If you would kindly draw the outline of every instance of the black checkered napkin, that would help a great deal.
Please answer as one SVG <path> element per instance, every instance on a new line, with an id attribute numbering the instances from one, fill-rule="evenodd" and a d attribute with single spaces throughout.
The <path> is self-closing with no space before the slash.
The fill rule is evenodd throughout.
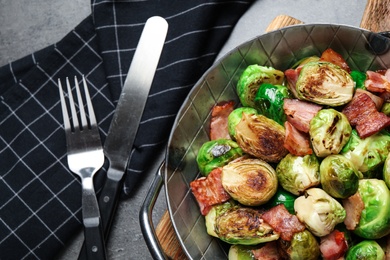
<path id="1" fill-rule="evenodd" d="M 194 84 L 213 62 L 240 16 L 248 9 L 251 1 L 142 1 L 94 0 L 92 4 L 92 14 L 58 43 L 1 68 L 0 69 L 0 259 L 52 259 L 74 233 L 81 228 L 81 181 L 67 168 L 65 138 L 56 79 L 85 75 L 92 98 L 103 142 L 107 133 L 124 80 L 145 22 L 150 16 L 157 15 L 164 17 L 169 25 L 167 38 L 132 153 L 122 197 L 131 196 L 134 186 L 141 181 L 155 150 L 165 145 L 177 111 Z M 97 190 L 103 185 L 107 162 L 95 178 Z"/>

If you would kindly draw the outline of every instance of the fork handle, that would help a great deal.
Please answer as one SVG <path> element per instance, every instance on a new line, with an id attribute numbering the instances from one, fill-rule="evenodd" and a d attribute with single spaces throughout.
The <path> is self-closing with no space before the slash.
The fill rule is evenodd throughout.
<path id="1" fill-rule="evenodd" d="M 101 226 L 101 222 L 99 217 L 95 217 L 97 218 L 92 218 L 84 219 L 84 227 L 85 243 L 87 259 L 95 260 L 105 260 L 106 258 L 106 254 L 104 242 L 103 238 L 103 234 Z"/>

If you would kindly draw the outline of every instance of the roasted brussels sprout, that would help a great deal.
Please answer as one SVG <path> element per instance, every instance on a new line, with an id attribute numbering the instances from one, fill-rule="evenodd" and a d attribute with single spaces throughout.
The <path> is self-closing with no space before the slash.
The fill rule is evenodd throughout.
<path id="1" fill-rule="evenodd" d="M 241 104 L 246 107 L 255 107 L 254 100 L 256 94 L 259 88 L 262 83 L 270 83 L 276 85 L 282 85 L 284 78 L 284 73 L 271 67 L 260 66 L 256 64 L 252 65 L 249 65 L 244 71 L 241 75 L 237 84 L 237 93 L 239 97 Z"/>
<path id="2" fill-rule="evenodd" d="M 297 156 L 291 154 L 287 154 L 278 164 L 276 168 L 276 172 L 279 184 L 286 190 L 290 192 L 295 195 L 301 195 L 306 189 L 320 185 L 319 161 L 315 155 Z"/>
<path id="3" fill-rule="evenodd" d="M 383 164 L 387 157 L 390 151 L 390 136 L 384 131 L 375 134 L 363 139 L 360 138 L 356 130 L 353 129 L 349 140 L 346 144 L 341 151 L 341 154 L 348 158 L 363 175 L 366 178 L 378 177 L 378 170 L 379 172 L 379 176 Z"/>
<path id="4" fill-rule="evenodd" d="M 286 148 L 284 147 L 285 131 L 284 127 L 278 124 L 277 122 L 262 115 L 251 115 L 243 113 L 241 121 L 236 126 L 236 141 L 245 153 L 247 153 L 253 156 L 264 160 L 268 162 L 277 162 L 283 158 L 288 152 Z"/>
<path id="5" fill-rule="evenodd" d="M 222 185 L 226 192 L 234 199 L 244 205 L 253 206 L 257 206 L 265 203 L 271 199 L 276 192 L 278 185 L 278 183 L 275 171 L 268 163 L 260 159 L 244 158 L 239 158 L 222 167 L 222 175 L 221 179 Z"/>
<path id="6" fill-rule="evenodd" d="M 376 260 L 381 260 L 385 259 L 385 254 L 382 248 L 376 241 L 372 240 L 364 240 L 359 243 L 351 247 L 347 252 L 345 258 L 345 260 L 355 260 L 359 259 Z"/>
<path id="7" fill-rule="evenodd" d="M 231 140 L 227 139 L 219 139 L 213 140 L 207 142 L 202 145 L 198 152 L 196 160 L 200 171 L 206 177 L 214 168 L 221 167 L 225 165 L 230 161 L 243 155 L 243 151 L 242 150 L 237 143 Z"/>
<path id="8" fill-rule="evenodd" d="M 358 71 L 351 71 L 350 74 L 352 78 L 355 83 L 355 88 L 358 89 L 366 89 L 364 84 L 367 77 L 366 73 Z"/>
<path id="9" fill-rule="evenodd" d="M 323 159 L 320 165 L 320 177 L 322 188 L 329 194 L 335 198 L 346 198 L 356 193 L 357 189 L 358 191 L 359 180 L 363 177 L 361 173 L 356 170 L 352 162 L 348 159 L 342 155 L 336 154 L 338 155 L 330 155 Z"/>
<path id="10" fill-rule="evenodd" d="M 388 102 L 384 102 L 382 106 L 380 111 L 387 115 L 388 116 L 390 116 L 390 103 Z"/>
<path id="11" fill-rule="evenodd" d="M 318 104 L 332 106 L 340 106 L 345 104 L 352 100 L 355 84 L 351 77 L 347 71 L 332 63 L 328 62 L 309 62 L 303 66 L 296 83 L 296 89 L 299 99 L 310 101 Z"/>
<path id="12" fill-rule="evenodd" d="M 277 205 L 282 204 L 284 205 L 290 214 L 295 214 L 294 207 L 294 202 L 297 197 L 289 192 L 281 188 L 278 188 L 276 193 L 275 194 L 267 204 L 268 208 L 271 208 Z"/>
<path id="13" fill-rule="evenodd" d="M 303 230 L 305 231 L 299 232 L 294 234 L 292 241 L 286 241 L 280 240 L 280 246 L 284 259 L 299 260 L 315 260 L 319 259 L 320 253 L 319 243 L 313 234 L 307 230 Z"/>
<path id="14" fill-rule="evenodd" d="M 228 119 L 228 131 L 230 136 L 234 139 L 235 139 L 236 132 L 235 128 L 237 124 L 241 121 L 243 112 L 244 113 L 249 114 L 258 114 L 258 112 L 255 108 L 247 107 L 240 107 L 235 109 L 229 114 Z"/>
<path id="15" fill-rule="evenodd" d="M 279 234 L 274 231 L 271 226 L 270 226 L 261 219 L 262 213 L 254 208 L 244 207 L 238 205 L 234 205 L 230 203 L 225 203 L 225 204 L 214 206 L 206 216 L 206 225 L 208 234 L 215 236 L 224 241 L 230 244 L 254 245 L 258 244 L 279 239 Z"/>
<path id="16" fill-rule="evenodd" d="M 286 120 L 286 116 L 283 109 L 284 99 L 292 97 L 289 90 L 286 86 L 280 85 L 275 85 L 268 83 L 263 83 L 259 88 L 254 100 L 255 104 L 255 108 L 262 114 L 271 119 L 272 119 L 282 125 L 283 125 Z"/>
<path id="17" fill-rule="evenodd" d="M 390 189 L 390 158 L 388 155 L 387 157 L 384 164 L 382 174 L 382 178 L 386 184 L 389 189 Z"/>
<path id="18" fill-rule="evenodd" d="M 296 215 L 301 222 L 315 235 L 321 237 L 326 235 L 333 231 L 334 227 L 338 224 L 344 221 L 346 216 L 346 212 L 340 203 L 335 199 L 328 194 L 323 190 L 319 188 L 311 188 L 306 190 L 304 195 L 299 197 L 295 200 L 294 207 Z"/>
<path id="19" fill-rule="evenodd" d="M 318 112 L 310 122 L 310 127 L 309 132 L 312 146 L 315 153 L 318 157 L 323 157 L 327 156 L 331 154 L 337 154 L 341 151 L 343 147 L 348 141 L 351 135 L 352 128 L 346 116 L 340 112 L 334 109 L 330 108 L 331 109 L 323 109 Z"/>
<path id="20" fill-rule="evenodd" d="M 358 191 L 364 203 L 364 208 L 361 214 L 359 222 L 354 231 L 354 233 L 361 237 L 368 239 L 377 239 L 385 236 L 390 233 L 390 192 L 383 180 L 375 179 L 363 179 L 359 181 L 359 186 Z"/>

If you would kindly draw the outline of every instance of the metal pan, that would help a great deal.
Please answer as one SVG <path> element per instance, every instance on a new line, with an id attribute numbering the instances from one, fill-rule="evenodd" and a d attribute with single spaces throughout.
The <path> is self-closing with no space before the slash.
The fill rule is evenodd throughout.
<path id="1" fill-rule="evenodd" d="M 155 200 L 162 184 L 164 184 L 169 213 L 180 244 L 189 259 L 227 259 L 228 245 L 210 236 L 206 232 L 204 217 L 200 213 L 197 203 L 189 188 L 189 183 L 200 176 L 195 159 L 198 150 L 204 142 L 208 141 L 210 116 L 211 108 L 220 101 L 233 100 L 238 104 L 238 98 L 235 90 L 236 82 L 243 71 L 249 64 L 257 64 L 265 66 L 271 66 L 281 70 L 289 68 L 301 58 L 313 55 L 320 56 L 325 49 L 332 48 L 344 57 L 352 70 L 358 70 L 363 71 L 390 68 L 390 40 L 383 35 L 355 27 L 333 24 L 306 24 L 287 27 L 261 35 L 239 46 L 224 56 L 209 69 L 195 85 L 182 106 L 177 116 L 168 144 L 165 161 L 158 172 L 140 213 L 141 227 L 152 255 L 156 259 L 162 259 L 166 258 L 160 247 L 155 235 L 150 215 Z"/>

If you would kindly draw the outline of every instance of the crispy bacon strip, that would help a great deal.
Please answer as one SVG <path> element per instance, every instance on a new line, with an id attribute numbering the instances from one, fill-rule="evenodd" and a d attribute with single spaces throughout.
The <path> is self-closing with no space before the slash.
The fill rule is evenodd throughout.
<path id="1" fill-rule="evenodd" d="M 365 138 L 378 132 L 390 125 L 390 118 L 383 113 L 378 111 L 374 102 L 368 95 L 364 93 L 359 94 L 354 96 L 352 100 L 342 111 L 346 116 L 352 126 L 356 126 L 356 130 L 361 138 Z"/>
<path id="2" fill-rule="evenodd" d="M 380 97 L 368 91 L 361 89 L 356 89 L 355 94 L 356 95 L 363 93 L 367 94 L 374 102 L 377 109 L 378 110 L 380 110 L 381 109 L 384 102 L 384 98 L 382 97 Z M 389 93 L 390 95 L 390 92 Z"/>
<path id="3" fill-rule="evenodd" d="M 327 48 L 322 54 L 320 58 L 320 61 L 325 61 L 330 62 L 340 67 L 345 70 L 349 73 L 351 71 L 348 64 L 347 63 L 343 57 L 338 53 L 332 49 L 331 48 Z"/>
<path id="4" fill-rule="evenodd" d="M 304 156 L 310 154 L 314 153 L 313 152 L 312 148 L 310 146 L 310 139 L 309 134 L 298 131 L 292 124 L 287 121 L 284 124 L 286 132 L 285 136 L 284 147 L 292 154 L 298 156 Z"/>
<path id="5" fill-rule="evenodd" d="M 381 74 L 380 72 L 368 71 L 365 73 L 367 74 L 367 78 L 365 82 L 365 86 L 367 90 L 374 92 L 380 92 L 378 93 L 386 92 L 390 92 L 390 75 L 389 77 L 390 72 L 386 71 L 385 75 Z"/>
<path id="6" fill-rule="evenodd" d="M 207 177 L 202 177 L 191 182 L 190 185 L 191 190 L 195 197 L 198 203 L 202 215 L 206 215 L 210 210 L 212 206 L 217 204 L 222 203 L 230 199 L 230 195 L 223 189 L 221 181 L 222 170 L 221 168 L 217 168 L 211 171 Z"/>
<path id="7" fill-rule="evenodd" d="M 339 259 L 344 256 L 346 252 L 348 249 L 348 244 L 346 239 L 344 233 L 337 230 L 333 230 L 332 233 L 331 233 L 324 237 L 321 237 L 320 245 L 320 249 L 322 256 L 324 260 L 335 260 Z"/>
<path id="8" fill-rule="evenodd" d="M 342 200 L 342 203 L 344 208 L 346 212 L 346 217 L 344 221 L 345 227 L 349 230 L 354 230 L 359 222 L 360 220 L 361 214 L 364 208 L 365 208 L 364 203 L 359 193 L 358 192 L 353 195 L 347 198 Z"/>
<path id="9" fill-rule="evenodd" d="M 274 207 L 273 207 L 265 212 L 262 217 L 264 221 L 268 223 L 276 232 L 280 233 L 280 238 L 286 241 L 291 241 L 295 233 L 300 232 L 305 230 L 305 226 L 298 219 L 295 215 L 290 214 L 283 204 L 280 204 Z"/>
<path id="10" fill-rule="evenodd" d="M 322 106 L 312 103 L 295 99 L 284 99 L 283 109 L 287 117 L 287 121 L 289 122 L 296 128 L 300 131 L 307 133 L 309 132 L 310 124 L 311 119 L 316 115 L 318 111 L 322 109 Z"/>
<path id="11" fill-rule="evenodd" d="M 210 138 L 211 140 L 222 139 L 230 139 L 230 136 L 228 130 L 228 118 L 229 114 L 233 111 L 234 107 L 234 103 L 233 101 L 229 101 L 227 102 L 223 102 L 214 106 L 212 110 L 210 128 Z"/>

